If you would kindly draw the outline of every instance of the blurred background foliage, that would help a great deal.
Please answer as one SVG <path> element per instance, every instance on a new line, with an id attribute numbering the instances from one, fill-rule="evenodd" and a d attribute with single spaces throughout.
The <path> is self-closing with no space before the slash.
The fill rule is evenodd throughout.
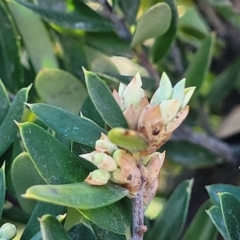
<path id="1" fill-rule="evenodd" d="M 87 93 L 82 67 L 95 73 L 103 79 L 111 89 L 117 88 L 119 82 L 128 83 L 138 70 L 143 78 L 143 86 L 150 97 L 159 83 L 159 77 L 164 70 L 169 75 L 173 84 L 185 77 L 187 86 L 196 86 L 196 92 L 190 103 L 191 111 L 185 123 L 174 134 L 171 139 L 161 150 L 167 150 L 167 158 L 161 173 L 160 188 L 157 196 L 145 213 L 149 218 L 154 219 L 169 195 L 183 179 L 195 178 L 185 229 L 192 223 L 191 228 L 183 239 L 193 239 L 194 227 L 192 220 L 198 209 L 199 221 L 205 222 L 209 220 L 203 212 L 212 204 L 205 203 L 206 207 L 199 207 L 209 198 L 205 186 L 216 183 L 226 183 L 235 185 L 239 184 L 240 125 L 240 2 L 236 0 L 133 0 L 129 1 L 123 0 L 44 0 L 30 1 L 16 0 L 10 1 L 0 0 L 0 77 L 2 81 L 0 88 L 0 164 L 5 163 L 6 193 L 6 202 L 4 206 L 2 223 L 12 221 L 25 226 L 36 203 L 21 199 L 20 195 L 31 185 L 41 182 L 41 177 L 29 172 L 36 171 L 29 161 L 28 156 L 18 155 L 25 151 L 17 129 L 12 120 L 34 122 L 47 129 L 45 125 L 31 112 L 24 108 L 23 102 L 34 102 L 41 102 L 60 107 L 73 113 L 79 115 L 80 111 L 87 117 L 104 127 L 104 123 L 94 107 Z M 70 142 L 52 131 L 47 130 L 75 153 L 89 150 L 70 143 Z M 216 239 L 215 228 L 207 228 L 214 234 L 197 239 Z M 19 158 L 23 158 L 26 163 L 18 165 Z M 27 87 L 33 83 L 31 90 Z M 153 220 L 148 220 L 150 225 Z M 194 225 L 199 226 L 199 222 Z"/>

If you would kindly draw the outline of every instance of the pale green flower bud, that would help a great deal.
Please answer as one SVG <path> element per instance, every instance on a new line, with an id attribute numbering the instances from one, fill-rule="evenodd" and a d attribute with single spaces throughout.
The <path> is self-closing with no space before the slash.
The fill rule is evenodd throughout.
<path id="1" fill-rule="evenodd" d="M 0 231 L 0 238 L 7 240 L 11 240 L 12 239 L 16 236 L 17 232 L 15 225 L 14 225 L 10 223 L 5 223 L 5 224 L 1 226 Z"/>
<path id="2" fill-rule="evenodd" d="M 86 177 L 85 182 L 91 185 L 106 185 L 108 181 L 111 177 L 111 174 L 108 172 L 103 170 L 97 169 L 95 170 L 89 174 L 87 178 Z"/>
<path id="3" fill-rule="evenodd" d="M 111 155 L 118 149 L 117 145 L 112 143 L 106 135 L 102 133 L 100 139 L 96 141 L 95 147 L 96 151 L 101 152 L 106 152 L 110 154 Z"/>

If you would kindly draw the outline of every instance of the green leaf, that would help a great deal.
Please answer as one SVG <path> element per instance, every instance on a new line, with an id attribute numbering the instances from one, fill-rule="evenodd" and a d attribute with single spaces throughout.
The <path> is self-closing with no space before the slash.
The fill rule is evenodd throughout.
<path id="1" fill-rule="evenodd" d="M 166 33 L 161 36 L 160 36 L 155 40 L 154 45 L 153 45 L 151 50 L 152 54 L 153 62 L 156 63 L 162 59 L 166 54 L 169 50 L 176 35 L 177 29 L 178 16 L 178 12 L 174 0 L 165 0 L 165 1 L 169 6 L 170 7 L 172 16 L 170 26 Z"/>
<path id="2" fill-rule="evenodd" d="M 218 206 L 213 206 L 208 210 L 206 210 L 206 212 L 209 216 L 211 220 L 214 224 L 218 231 L 220 232 L 224 239 L 229 239 L 229 236 L 224 222 L 223 217 L 221 210 L 222 209 Z"/>
<path id="3" fill-rule="evenodd" d="M 105 124 L 102 118 L 93 104 L 91 99 L 89 96 L 85 101 L 81 109 L 81 112 L 83 115 L 85 117 L 92 120 L 94 122 L 100 126 L 104 128 Z"/>
<path id="4" fill-rule="evenodd" d="M 85 88 L 81 82 L 76 78 L 72 75 L 65 71 L 56 69 L 44 69 L 37 74 L 35 81 L 35 87 L 39 96 L 41 97 L 44 102 L 55 106 L 60 107 L 73 113 L 78 114 L 82 105 L 88 94 Z"/>
<path id="5" fill-rule="evenodd" d="M 126 20 L 130 25 L 134 23 L 136 18 L 136 15 L 138 11 L 140 0 L 133 0 L 129 1 L 123 0 L 118 0 L 117 3 L 122 11 L 124 15 L 124 19 L 126 19 Z"/>
<path id="6" fill-rule="evenodd" d="M 228 193 L 219 193 L 218 195 L 220 199 L 220 204 L 223 217 L 227 229 L 228 235 L 229 233 L 230 240 L 236 240 L 240 238 L 240 203 L 232 194 Z"/>
<path id="7" fill-rule="evenodd" d="M 39 218 L 41 230 L 43 240 L 54 240 L 58 239 L 65 240 L 71 240 L 70 236 L 67 233 L 59 221 L 53 216 L 48 214 L 43 216 L 42 216 L 40 220 Z"/>
<path id="8" fill-rule="evenodd" d="M 24 102 L 26 102 L 28 94 L 30 88 L 23 88 L 18 92 L 13 101 L 11 106 L 0 127 L 0 156 L 7 150 L 12 143 L 18 131 L 18 129 L 14 121 L 21 121 L 24 110 Z"/>
<path id="9" fill-rule="evenodd" d="M 8 111 L 10 106 L 10 102 L 8 96 L 8 94 L 5 87 L 3 83 L 0 78 L 0 126 L 3 121 Z"/>
<path id="10" fill-rule="evenodd" d="M 129 234 L 130 230 L 130 221 L 127 214 L 124 209 L 120 203 L 113 203 L 115 204 L 108 205 L 108 206 L 95 209 L 79 209 L 80 213 L 82 214 L 88 219 L 92 222 L 100 227 L 105 229 L 111 232 L 116 233 L 122 235 Z"/>
<path id="11" fill-rule="evenodd" d="M 112 94 L 107 86 L 97 75 L 93 73 L 88 71 L 84 71 L 86 80 L 86 83 L 89 95 L 94 105 L 103 119 L 109 126 L 113 128 L 116 127 L 123 127 L 127 128 L 129 126 L 128 125 L 124 116 L 119 106 L 115 100 Z"/>
<path id="12" fill-rule="evenodd" d="M 96 237 L 96 240 L 126 240 L 126 237 L 124 235 L 120 235 L 109 231 L 99 227 L 99 226 L 93 223 L 91 224 Z"/>
<path id="13" fill-rule="evenodd" d="M 24 145 L 28 152 L 31 158 L 39 173 L 45 181 L 49 184 L 64 184 L 69 183 L 80 182 L 84 180 L 92 169 L 89 169 L 86 161 L 76 156 L 72 153 L 63 145 L 56 139 L 47 132 L 42 128 L 35 124 L 31 123 L 22 123 L 24 124 L 19 124 L 20 132 Z"/>
<path id="14" fill-rule="evenodd" d="M 191 61 L 184 75 L 186 78 L 186 86 L 196 86 L 196 89 L 199 90 L 203 83 L 204 79 L 209 67 L 212 56 L 213 49 L 214 43 L 214 35 L 207 35 L 203 40 L 201 46 L 191 60 Z"/>
<path id="15" fill-rule="evenodd" d="M 93 231 L 90 226 L 85 223 L 82 220 L 80 223 L 72 227 L 68 232 L 69 236 L 70 234 L 71 239 L 77 240 L 81 240 L 85 239 L 90 240 L 96 240 L 96 236 L 94 235 Z"/>
<path id="16" fill-rule="evenodd" d="M 32 213 L 33 209 L 35 208 L 36 202 L 36 201 L 31 200 L 22 198 L 22 194 L 30 187 L 39 184 L 45 184 L 45 183 L 37 171 L 28 153 L 24 152 L 20 154 L 13 160 L 13 161 L 11 169 L 11 173 L 12 181 L 15 191 L 17 199 L 23 210 L 28 213 Z"/>
<path id="17" fill-rule="evenodd" d="M 20 239 L 21 240 L 27 240 L 31 239 L 34 235 L 38 233 L 40 229 L 38 218 L 42 217 L 45 214 L 51 214 L 55 216 L 66 213 L 66 208 L 61 206 L 58 206 L 50 204 L 39 202 L 38 202 L 28 222 Z"/>
<path id="18" fill-rule="evenodd" d="M 11 11 L 18 29 L 20 32 L 25 45 L 28 51 L 31 61 L 36 72 L 37 72 L 43 68 L 58 68 L 58 63 L 53 51 L 53 47 L 48 34 L 41 20 L 33 13 L 29 10 L 24 7 L 9 2 L 8 5 Z"/>
<path id="19" fill-rule="evenodd" d="M 108 136 L 111 142 L 116 144 L 121 147 L 126 149 L 132 152 L 138 152 L 147 148 L 148 146 L 148 142 L 143 135 L 136 131 L 122 128 L 113 128 L 108 132 Z"/>
<path id="20" fill-rule="evenodd" d="M 138 44 L 140 44 L 144 41 L 149 38 L 155 38 L 160 36 L 164 34 L 169 28 L 171 21 L 171 10 L 169 6 L 165 3 L 157 3 L 147 10 L 141 17 L 138 21 L 137 24 L 135 32 L 133 36 L 132 42 L 131 44 L 132 48 Z"/>
<path id="21" fill-rule="evenodd" d="M 64 65 L 64 69 L 66 70 L 75 76 L 84 84 L 85 84 L 84 74 L 82 68 L 80 67 L 83 67 L 88 68 L 87 57 L 84 51 L 84 47 L 82 41 L 79 41 L 79 39 L 65 34 L 57 33 L 56 32 L 59 41 L 61 45 L 62 50 L 64 53 L 62 57 L 62 60 Z"/>
<path id="22" fill-rule="evenodd" d="M 238 186 L 231 185 L 227 184 L 211 184 L 213 185 L 206 186 L 206 190 L 207 190 L 210 197 L 213 202 L 219 205 L 220 203 L 218 195 L 218 193 L 225 192 L 231 193 L 239 202 L 240 200 L 240 187 Z"/>
<path id="23" fill-rule="evenodd" d="M 83 182 L 78 183 L 59 185 L 41 185 L 33 186 L 28 189 L 24 195 L 24 197 L 37 200 L 56 204 L 74 208 L 87 209 L 91 209 L 106 206 L 111 204 L 119 200 L 124 197 L 128 194 L 128 190 L 124 188 L 119 187 L 116 185 L 111 185 L 109 184 L 101 187 L 97 186 L 92 186 Z"/>
<path id="24" fill-rule="evenodd" d="M 69 112 L 59 108 L 52 106 L 44 104 L 28 104 L 31 110 L 37 115 L 39 119 L 49 127 L 59 134 L 70 140 L 77 142 L 90 147 L 95 148 L 95 142 L 101 137 L 101 133 L 106 133 L 106 131 L 90 120 L 73 114 Z"/>
<path id="25" fill-rule="evenodd" d="M 4 168 L 5 165 L 3 165 L 0 170 L 0 218 L 1 220 L 3 209 L 3 208 L 5 201 L 5 193 L 6 189 L 5 176 L 4 170 L 5 166 Z"/>
<path id="26" fill-rule="evenodd" d="M 149 239 L 160 240 L 174 240 L 178 239 L 179 235 L 180 235 L 186 220 L 190 198 L 193 182 L 193 180 L 185 180 L 176 188 L 166 204 L 161 214 L 157 218 L 153 228 L 151 231 Z"/>
<path id="27" fill-rule="evenodd" d="M 113 27 L 112 23 L 106 20 L 93 10 L 84 3 L 79 0 L 77 4 L 79 5 L 78 12 L 74 11 L 58 11 L 44 7 L 38 6 L 31 3 L 20 0 L 15 1 L 20 4 L 33 11 L 42 17 L 42 18 L 50 23 L 56 24 L 64 28 L 71 29 L 78 29 L 86 31 L 97 32 L 108 32 L 113 30 Z"/>
<path id="28" fill-rule="evenodd" d="M 219 158 L 215 155 L 203 147 L 199 145 L 195 144 L 185 141 L 168 141 L 161 149 L 160 147 L 160 151 L 165 150 L 166 150 L 167 154 L 167 158 L 175 162 L 188 167 L 196 168 L 200 167 L 213 166 L 218 164 L 219 160 Z"/>
<path id="29" fill-rule="evenodd" d="M 207 99 L 210 105 L 214 105 L 217 103 L 221 103 L 221 102 L 231 90 L 236 82 L 236 81 L 240 79 L 240 67 L 239 69 L 240 63 L 240 58 L 238 58 L 233 62 L 217 76 L 207 96 Z"/>
<path id="30" fill-rule="evenodd" d="M 15 33 L 15 27 L 11 17 L 8 11 L 5 6 L 5 4 L 2 0 L 0 3 L 0 23 L 1 21 L 0 28 L 0 76 L 7 87 L 9 89 L 12 91 L 18 90 L 21 83 L 23 79 L 23 69 L 20 61 L 19 50 L 19 40 Z"/>
<path id="31" fill-rule="evenodd" d="M 112 55 L 117 56 L 119 56 L 132 57 L 132 53 L 129 45 L 127 42 L 120 38 L 114 33 L 86 33 L 84 40 L 84 43 L 88 46 L 96 49 L 104 53 L 105 54 L 112 56 Z"/>
<path id="32" fill-rule="evenodd" d="M 199 209 L 194 217 L 194 218 L 191 223 L 187 230 L 186 234 L 184 236 L 183 240 L 215 240 L 217 236 L 217 231 L 214 225 L 211 220 L 208 216 L 205 210 L 212 206 L 212 204 L 210 201 L 206 201 Z"/>

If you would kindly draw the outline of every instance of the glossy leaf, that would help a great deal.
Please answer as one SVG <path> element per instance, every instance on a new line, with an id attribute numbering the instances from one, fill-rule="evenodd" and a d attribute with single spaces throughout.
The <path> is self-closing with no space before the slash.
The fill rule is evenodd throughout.
<path id="1" fill-rule="evenodd" d="M 28 240 L 30 239 L 36 234 L 40 231 L 40 227 L 38 218 L 42 217 L 45 214 L 50 214 L 56 216 L 66 213 L 66 208 L 61 206 L 58 206 L 51 204 L 46 203 L 38 202 L 28 222 L 20 239 L 21 240 Z"/>
<path id="2" fill-rule="evenodd" d="M 129 234 L 130 230 L 130 221 L 127 214 L 124 208 L 119 204 L 121 203 L 113 203 L 115 204 L 108 205 L 108 206 L 95 209 L 79 209 L 80 213 L 81 213 L 88 219 L 95 224 L 111 232 L 116 233 L 122 235 Z"/>
<path id="3" fill-rule="evenodd" d="M 220 199 L 220 204 L 223 217 L 230 239 L 233 240 L 239 239 L 240 227 L 240 203 L 232 194 L 228 193 L 219 193 L 218 195 Z"/>
<path id="4" fill-rule="evenodd" d="M 11 106 L 0 127 L 0 156 L 7 150 L 12 143 L 18 131 L 18 129 L 14 121 L 21 121 L 24 110 L 24 102 L 26 102 L 28 94 L 30 88 L 22 88 L 17 94 L 14 99 Z"/>
<path id="5" fill-rule="evenodd" d="M 209 216 L 211 220 L 219 232 L 220 232 L 224 239 L 229 239 L 229 236 L 224 222 L 222 212 L 220 207 L 215 205 L 216 206 L 212 206 L 209 210 L 206 210 L 206 212 Z"/>
<path id="6" fill-rule="evenodd" d="M 212 56 L 213 49 L 214 43 L 214 35 L 207 35 L 203 40 L 201 46 L 191 60 L 191 61 L 185 73 L 184 72 L 184 76 L 186 79 L 186 86 L 196 86 L 196 90 L 199 90 L 203 83 L 204 79 L 209 67 Z"/>
<path id="7" fill-rule="evenodd" d="M 227 184 L 211 184 L 213 185 L 206 186 L 206 190 L 207 190 L 210 197 L 213 202 L 219 205 L 220 203 L 218 195 L 218 193 L 225 192 L 231 193 L 239 202 L 240 200 L 240 187 L 238 186 L 231 185 Z"/>
<path id="8" fill-rule="evenodd" d="M 162 59 L 166 54 L 169 50 L 171 46 L 173 41 L 174 41 L 177 30 L 178 14 L 178 12 L 174 0 L 165 0 L 165 1 L 169 6 L 170 7 L 172 16 L 170 26 L 166 33 L 161 36 L 160 36 L 155 40 L 154 45 L 153 45 L 151 50 L 152 54 L 153 62 L 156 63 Z"/>
<path id="9" fill-rule="evenodd" d="M 28 189 L 24 195 L 24 197 L 52 203 L 65 206 L 74 208 L 87 209 L 91 209 L 105 206 L 113 203 L 119 200 L 124 197 L 128 194 L 128 190 L 124 188 L 119 187 L 115 185 L 107 185 L 99 187 L 100 186 L 92 186 L 83 182 L 78 183 L 59 185 L 41 185 L 33 186 Z"/>
<path id="10" fill-rule="evenodd" d="M 225 69 L 221 72 L 215 80 L 212 86 L 211 85 L 211 89 L 208 94 L 207 99 L 210 105 L 214 105 L 221 102 L 231 90 L 236 82 L 240 77 L 240 67 L 239 69 L 240 63 L 240 58 L 238 58 L 233 62 Z M 215 100 L 217 99 L 218 101 Z"/>
<path id="11" fill-rule="evenodd" d="M 95 74 L 91 72 L 87 71 L 84 71 L 85 75 L 86 83 L 89 95 L 94 105 L 103 119 L 109 126 L 113 128 L 116 127 L 128 127 L 128 125 L 124 116 L 119 106 L 113 97 L 113 96 L 106 84 Z"/>
<path id="12" fill-rule="evenodd" d="M 216 165 L 219 161 L 219 158 L 215 155 L 206 149 L 199 145 L 195 144 L 185 141 L 168 141 L 159 151 L 166 150 L 167 154 L 167 158 L 168 158 L 173 161 L 182 165 L 195 168 L 199 167 L 210 166 Z"/>
<path id="13" fill-rule="evenodd" d="M 5 176 L 4 170 L 5 166 L 4 168 L 5 165 L 3 165 L 0 170 L 0 219 L 2 216 L 2 214 L 5 201 L 5 193 L 6 189 Z"/>
<path id="14" fill-rule="evenodd" d="M 68 232 L 68 233 L 71 238 L 72 239 L 77 240 L 81 240 L 85 239 L 90 240 L 96 240 L 96 237 L 93 231 L 90 226 L 85 223 L 82 220 L 80 223 L 72 227 Z"/>
<path id="15" fill-rule="evenodd" d="M 30 3 L 20 0 L 16 0 L 16 2 L 30 9 L 39 15 L 45 20 L 51 23 L 57 24 L 58 25 L 64 28 L 71 29 L 77 29 L 94 32 L 105 32 L 112 31 L 114 26 L 110 23 L 112 22 L 107 21 L 93 10 L 84 3 L 80 1 L 78 1 L 79 8 L 79 12 L 55 11 L 46 7 L 41 7 L 34 4 Z"/>
<path id="16" fill-rule="evenodd" d="M 9 109 L 10 105 L 10 103 L 6 89 L 3 83 L 0 78 L 0 126 L 3 121 Z"/>
<path id="17" fill-rule="evenodd" d="M 149 239 L 160 240 L 173 240 L 178 239 L 179 235 L 180 235 L 186 220 L 190 198 L 192 186 L 193 184 L 193 180 L 185 180 L 175 189 L 173 193 L 170 197 L 161 213 L 157 218 L 153 228 L 150 234 Z M 164 225 L 164 228 L 160 227 Z"/>
<path id="18" fill-rule="evenodd" d="M 17 199 L 24 211 L 28 213 L 32 213 L 32 212 L 35 207 L 36 203 L 37 202 L 32 200 L 26 199 L 25 199 L 20 195 L 24 194 L 27 189 L 32 186 L 39 184 L 45 184 L 45 182 L 41 177 L 37 171 L 28 153 L 24 152 L 20 154 L 14 159 L 14 160 L 12 164 L 11 171 L 12 182 L 14 187 Z"/>
<path id="19" fill-rule="evenodd" d="M 79 182 L 83 181 L 91 170 L 88 166 L 84 160 L 76 156 L 72 153 L 63 145 L 56 139 L 47 132 L 42 128 L 35 124 L 31 123 L 22 123 L 24 124 L 19 124 L 20 132 L 24 145 L 28 152 L 31 158 L 39 173 L 45 181 L 49 184 L 63 184 L 70 183 Z"/>
<path id="20" fill-rule="evenodd" d="M 43 68 L 58 68 L 58 63 L 53 51 L 53 47 L 48 34 L 46 30 L 42 21 L 31 11 L 19 5 L 9 2 L 8 5 L 11 11 L 17 26 L 17 27 L 21 34 L 21 36 L 27 49 L 32 63 L 35 71 L 37 72 Z"/>
<path id="21" fill-rule="evenodd" d="M 43 240 L 54 240 L 58 239 L 65 240 L 71 240 L 70 236 L 67 233 L 59 221 L 53 216 L 48 214 L 43 216 L 42 216 L 40 220 L 39 218 L 41 230 Z"/>
<path id="22" fill-rule="evenodd" d="M 138 132 L 137 131 L 121 128 L 113 128 L 108 132 L 108 136 L 111 142 L 116 144 L 121 147 L 126 149 L 132 152 L 137 152 L 146 149 L 148 146 L 148 142 L 145 137 Z"/>
<path id="23" fill-rule="evenodd" d="M 138 21 L 137 24 L 135 32 L 133 36 L 132 42 L 131 45 L 133 47 L 137 45 L 142 43 L 144 41 L 149 38 L 155 38 L 160 36 L 164 34 L 169 28 L 171 21 L 171 11 L 169 6 L 165 3 L 157 3 L 147 10 L 141 17 Z"/>
<path id="24" fill-rule="evenodd" d="M 96 240 L 124 240 L 128 239 L 123 235 L 120 235 L 109 231 L 99 227 L 99 226 L 93 223 L 91 224 L 96 237 Z"/>
<path id="25" fill-rule="evenodd" d="M 78 114 L 80 111 L 81 106 L 88 95 L 86 90 L 82 83 L 76 78 L 72 75 L 65 71 L 56 69 L 44 69 L 37 74 L 35 81 L 35 87 L 39 96 L 41 97 L 44 102 L 55 106 L 60 107 L 73 113 Z"/>
<path id="26" fill-rule="evenodd" d="M 213 223 L 210 219 L 205 210 L 212 206 L 211 202 L 210 201 L 206 201 L 199 209 L 195 215 L 190 225 L 187 230 L 186 234 L 184 236 L 183 240 L 215 240 L 217 236 L 217 231 L 214 224 Z"/>
<path id="27" fill-rule="evenodd" d="M 95 142 L 100 139 L 101 133 L 106 133 L 106 131 L 90 120 L 73 114 L 69 112 L 59 108 L 50 105 L 42 104 L 28 104 L 32 112 L 34 112 L 42 122 L 59 134 L 72 141 L 74 141 L 93 148 L 95 147 Z"/>
<path id="28" fill-rule="evenodd" d="M 0 28 L 0 76 L 5 84 L 10 90 L 14 91 L 18 90 L 21 83 L 23 79 L 23 69 L 21 65 L 19 53 L 19 40 L 15 34 L 15 27 L 10 14 L 5 6 L 4 2 L 2 0 L 0 3 L 0 23 L 1 21 Z"/>

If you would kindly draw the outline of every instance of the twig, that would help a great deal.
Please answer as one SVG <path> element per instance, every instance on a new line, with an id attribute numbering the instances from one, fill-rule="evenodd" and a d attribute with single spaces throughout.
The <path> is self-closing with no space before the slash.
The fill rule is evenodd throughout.
<path id="1" fill-rule="evenodd" d="M 112 21 L 115 25 L 117 33 L 119 36 L 127 41 L 131 41 L 132 35 L 128 28 L 127 27 L 124 21 L 124 20 L 119 18 L 116 13 L 114 13 L 112 8 L 108 1 L 104 0 L 98 0 L 100 4 L 103 8 L 104 9 L 104 13 L 105 17 L 106 17 Z"/>
<path id="2" fill-rule="evenodd" d="M 185 140 L 199 145 L 207 149 L 221 158 L 222 162 L 227 162 L 231 164 L 236 164 L 238 160 L 235 152 L 229 145 L 217 138 L 204 134 L 197 133 L 191 130 L 189 127 L 182 125 L 173 133 L 172 140 Z"/>
<path id="3" fill-rule="evenodd" d="M 134 49 L 134 51 L 136 55 L 138 62 L 144 67 L 145 67 L 149 74 L 155 81 L 156 89 L 159 85 L 159 75 L 157 71 L 154 67 L 152 63 L 150 62 L 149 58 L 146 54 L 141 47 L 138 47 Z"/>
<path id="4" fill-rule="evenodd" d="M 141 184 L 140 189 L 139 189 L 135 198 L 133 198 L 132 203 L 133 222 L 132 233 L 132 239 L 130 240 L 142 240 L 145 232 L 147 231 L 147 227 L 144 224 L 144 214 L 143 195 L 143 191 L 146 181 L 146 180 L 142 173 L 141 174 Z M 139 167 L 139 168 L 141 172 L 141 167 Z"/>

